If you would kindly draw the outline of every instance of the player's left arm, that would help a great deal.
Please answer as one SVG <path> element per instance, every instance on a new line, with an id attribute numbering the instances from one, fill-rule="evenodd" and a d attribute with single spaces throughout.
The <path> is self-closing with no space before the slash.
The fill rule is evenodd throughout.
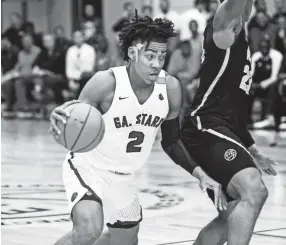
<path id="1" fill-rule="evenodd" d="M 243 15 L 243 19 L 246 21 L 244 22 L 248 22 L 251 14 L 252 13 L 253 1 L 254 0 L 248 0 L 245 6 L 245 9 Z"/>
<path id="2" fill-rule="evenodd" d="M 270 78 L 269 78 L 265 80 L 260 83 L 261 87 L 264 89 L 268 88 L 269 86 L 276 82 L 278 78 L 279 70 L 280 70 L 283 58 L 283 55 L 279 52 L 275 50 L 271 50 L 270 52 L 270 56 L 272 61 L 272 70 Z"/>
<path id="3" fill-rule="evenodd" d="M 165 121 L 161 124 L 162 139 L 161 144 L 163 149 L 168 156 L 177 164 L 183 168 L 190 173 L 200 181 L 200 188 L 204 191 L 208 188 L 214 190 L 215 196 L 215 205 L 218 209 L 223 210 L 227 210 L 227 204 L 225 196 L 221 188 L 221 185 L 208 176 L 197 164 L 192 158 L 189 154 L 184 145 L 180 139 L 180 131 L 179 114 L 181 109 L 182 99 L 182 93 L 181 86 L 178 80 L 171 76 L 167 76 L 167 91 L 169 103 L 169 113 Z"/>

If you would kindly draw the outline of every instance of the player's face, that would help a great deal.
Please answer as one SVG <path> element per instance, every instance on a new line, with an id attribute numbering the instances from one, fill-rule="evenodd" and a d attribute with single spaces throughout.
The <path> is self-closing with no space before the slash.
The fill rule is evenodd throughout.
<path id="1" fill-rule="evenodd" d="M 150 42 L 150 43 L 147 47 L 146 44 L 142 47 L 141 48 L 138 53 L 138 58 L 136 62 L 135 63 L 135 67 L 136 71 L 141 78 L 146 82 L 144 83 L 150 84 L 155 83 L 157 79 L 160 72 L 165 62 L 166 55 L 167 49 L 167 43 Z"/>

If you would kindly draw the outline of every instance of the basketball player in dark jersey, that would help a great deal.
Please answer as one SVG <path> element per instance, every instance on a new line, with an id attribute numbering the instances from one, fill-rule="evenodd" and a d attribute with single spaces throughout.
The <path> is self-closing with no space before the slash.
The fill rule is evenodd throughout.
<path id="1" fill-rule="evenodd" d="M 272 168 L 273 161 L 266 157 L 257 150 L 253 139 L 247 129 L 247 124 L 249 92 L 252 80 L 250 73 L 251 67 L 249 47 L 246 38 L 244 26 L 248 20 L 254 0 L 225 0 L 219 7 L 214 18 L 208 24 L 205 30 L 203 48 L 204 49 L 200 85 L 191 107 L 183 121 L 181 135 L 182 141 L 192 157 L 202 168 L 210 176 L 222 185 L 223 189 L 227 195 L 228 203 L 228 211 L 219 211 L 219 216 L 215 219 L 202 230 L 194 244 L 199 245 L 222 245 L 227 241 L 227 245 L 245 245 L 249 244 L 256 221 L 268 195 L 268 191 L 262 180 L 260 170 L 270 175 L 276 175 L 276 171 Z M 208 190 L 209 197 L 213 199 L 213 193 Z"/>

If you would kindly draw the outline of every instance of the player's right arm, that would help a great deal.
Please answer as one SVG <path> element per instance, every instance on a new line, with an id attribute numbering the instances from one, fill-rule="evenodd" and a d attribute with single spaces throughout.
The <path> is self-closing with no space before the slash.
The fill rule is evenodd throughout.
<path id="1" fill-rule="evenodd" d="M 244 17 L 246 9 L 249 5 L 254 0 L 225 0 L 219 7 L 215 15 L 213 22 L 213 39 L 217 47 L 223 49 L 227 49 L 232 46 L 235 40 L 236 36 L 235 29 L 243 17 L 245 22 L 246 17 Z M 241 24 L 244 25 L 244 23 Z"/>
<path id="2" fill-rule="evenodd" d="M 106 99 L 113 95 L 115 87 L 115 79 L 111 70 L 106 71 L 102 71 L 95 74 L 87 83 L 81 92 L 78 100 L 69 101 L 58 107 L 53 110 L 50 116 L 51 130 L 52 134 L 56 137 L 61 134 L 59 127 L 56 125 L 59 123 L 65 124 L 67 119 L 71 115 L 64 109 L 72 104 L 79 103 L 85 103 L 89 104 L 97 109 L 102 112 L 102 106 L 101 108 L 102 103 L 106 101 Z"/>

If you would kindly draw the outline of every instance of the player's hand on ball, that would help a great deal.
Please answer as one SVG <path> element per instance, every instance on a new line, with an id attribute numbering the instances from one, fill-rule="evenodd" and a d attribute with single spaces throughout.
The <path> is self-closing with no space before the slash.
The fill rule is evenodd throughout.
<path id="1" fill-rule="evenodd" d="M 255 163 L 257 167 L 260 171 L 266 173 L 264 174 L 276 176 L 277 174 L 276 170 L 273 167 L 273 165 L 277 165 L 277 163 L 273 161 L 273 160 L 268 157 L 267 157 L 262 154 L 257 154 L 257 155 L 253 157 Z"/>
<path id="2" fill-rule="evenodd" d="M 73 104 L 80 103 L 80 101 L 78 100 L 71 100 L 73 101 L 69 101 L 58 107 L 53 110 L 50 116 L 51 129 L 50 130 L 54 137 L 57 139 L 61 132 L 58 126 L 56 125 L 59 123 L 66 124 L 67 120 L 67 119 L 70 115 L 69 114 L 65 109 L 67 107 Z"/>
<path id="3" fill-rule="evenodd" d="M 227 210 L 227 200 L 222 188 L 221 184 L 220 184 L 207 175 L 200 167 L 196 167 L 193 173 L 193 175 L 199 179 L 200 183 L 201 184 L 199 184 L 202 191 L 204 192 L 208 189 L 212 189 L 214 192 L 214 199 L 215 203 L 214 203 L 216 208 L 222 211 L 225 210 Z"/>

